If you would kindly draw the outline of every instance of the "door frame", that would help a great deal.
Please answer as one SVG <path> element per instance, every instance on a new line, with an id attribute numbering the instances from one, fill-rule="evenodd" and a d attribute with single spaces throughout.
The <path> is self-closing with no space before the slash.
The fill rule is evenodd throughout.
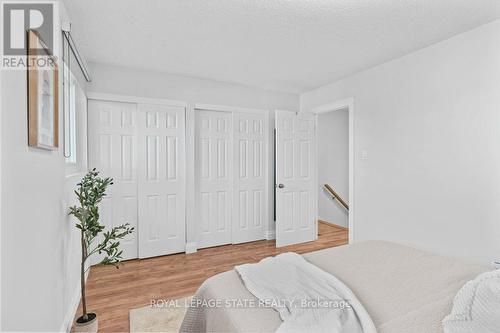
<path id="1" fill-rule="evenodd" d="M 265 187 L 267 190 L 265 193 L 265 201 L 267 205 L 267 212 L 263 227 L 263 239 L 269 239 L 269 228 L 272 224 L 272 207 L 275 202 L 271 202 L 271 190 L 274 191 L 274 185 L 271 187 L 272 169 L 271 164 L 275 156 L 271 157 L 270 143 L 271 136 L 270 131 L 274 131 L 274 125 L 271 127 L 271 111 L 264 109 L 240 107 L 236 106 L 223 105 L 200 103 L 195 103 L 193 107 L 194 112 L 193 123 L 193 127 L 196 116 L 196 112 L 201 111 L 227 112 L 232 114 L 237 113 L 241 113 L 260 114 L 266 117 L 267 126 L 265 134 L 265 142 L 264 147 L 265 155 L 267 158 L 265 165 L 266 176 L 265 179 Z M 196 231 L 196 243 L 189 243 L 192 248 L 196 250 L 191 250 L 189 253 L 195 252 L 198 248 L 198 233 L 200 226 L 199 222 L 196 218 L 196 222 L 193 227 Z M 197 209 L 195 201 L 186 203 L 186 208 L 194 211 Z M 233 222 L 236 220 L 232 216 L 231 233 L 231 238 L 233 241 Z M 193 185 L 193 191 L 196 192 L 196 181 L 194 178 Z M 233 124 L 231 133 L 231 137 L 233 137 L 234 129 L 234 122 Z M 193 157 L 196 149 L 193 145 Z M 196 135 L 197 134 L 193 133 L 193 142 Z M 234 199 L 234 193 L 232 195 Z"/>
<path id="2" fill-rule="evenodd" d="M 309 112 L 315 114 L 316 127 L 318 120 L 318 115 L 331 112 L 342 110 L 347 108 L 348 112 L 349 126 L 348 124 L 349 140 L 349 147 L 348 151 L 349 159 L 348 157 L 349 165 L 348 170 L 349 174 L 348 179 L 349 177 L 349 205 L 348 224 L 349 228 L 348 235 L 348 242 L 350 244 L 355 242 L 355 228 L 354 230 L 355 223 L 354 176 L 355 151 L 354 138 L 355 138 L 354 131 L 354 97 L 343 99 L 330 103 L 321 105 L 310 110 Z M 318 183 L 318 174 L 316 171 L 316 183 Z M 316 140 L 316 149 L 318 149 L 318 140 Z M 319 202 L 317 198 L 315 202 Z M 318 163 L 316 159 L 316 166 Z M 316 229 L 317 227 L 317 221 L 316 223 Z"/>

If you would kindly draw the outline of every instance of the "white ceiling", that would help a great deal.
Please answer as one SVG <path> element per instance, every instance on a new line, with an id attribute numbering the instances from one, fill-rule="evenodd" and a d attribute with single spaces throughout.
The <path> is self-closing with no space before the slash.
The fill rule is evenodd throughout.
<path id="1" fill-rule="evenodd" d="M 138 68 L 243 84 L 267 89 L 294 92 L 303 92 L 411 52 L 493 20 L 500 17 L 500 0 L 64 0 L 72 21 L 76 40 L 88 61 Z"/>

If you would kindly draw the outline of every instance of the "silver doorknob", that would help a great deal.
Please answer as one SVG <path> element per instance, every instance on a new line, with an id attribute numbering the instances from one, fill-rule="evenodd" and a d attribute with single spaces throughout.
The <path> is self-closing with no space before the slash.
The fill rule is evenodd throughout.
<path id="1" fill-rule="evenodd" d="M 282 183 L 278 184 L 278 188 L 284 188 L 284 184 L 280 184 Z"/>

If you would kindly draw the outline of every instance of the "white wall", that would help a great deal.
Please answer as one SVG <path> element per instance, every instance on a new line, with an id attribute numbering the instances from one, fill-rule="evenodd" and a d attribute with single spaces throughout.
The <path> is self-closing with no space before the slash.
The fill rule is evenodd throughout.
<path id="1" fill-rule="evenodd" d="M 0 70 L 0 186 L 2 183 L 2 165 L 1 161 L 3 140 L 1 133 L 2 133 L 3 121 L 2 113 L 3 107 L 3 71 Z M 3 203 L 1 185 L 0 187 L 0 251 L 4 250 L 3 249 L 2 244 L 2 230 L 3 212 L 2 205 Z M 3 285 L 2 280 L 2 258 L 0 252 L 0 293 L 1 295 Z M 0 333 L 2 330 L 2 316 L 3 312 L 2 303 L 0 299 Z"/>
<path id="2" fill-rule="evenodd" d="M 343 98 L 354 97 L 354 111 L 355 176 L 354 195 L 355 209 L 354 234 L 355 240 L 382 239 L 413 245 L 445 254 L 486 262 L 500 257 L 500 45 L 500 19 L 491 23 L 414 53 L 301 95 L 301 109 L 305 110 Z M 367 160 L 360 160 L 360 150 L 367 150 Z"/>
<path id="3" fill-rule="evenodd" d="M 27 142 L 27 80 L 25 71 L 2 71 L 1 80 L 1 114 L 2 118 L 0 139 L 1 147 L 1 222 L 2 226 L 1 241 L 1 329 L 7 331 L 57 331 L 63 329 L 73 320 L 74 308 L 78 299 L 79 265 L 79 234 L 73 223 L 67 216 L 67 206 L 72 190 L 80 175 L 66 176 L 66 167 L 61 146 L 58 150 L 51 151 L 29 148 Z M 63 6 L 55 17 L 66 17 Z M 59 124 L 62 125 L 62 95 L 60 105 Z M 55 31 L 60 32 L 59 23 L 56 19 Z M 58 32 L 55 41 L 58 46 L 61 41 Z M 62 141 L 62 126 L 59 130 L 60 143 Z M 61 54 L 56 47 L 55 55 Z"/>
<path id="4" fill-rule="evenodd" d="M 88 85 L 88 91 L 141 97 L 179 100 L 187 102 L 186 121 L 186 157 L 187 203 L 194 203 L 194 104 L 201 103 L 263 109 L 269 110 L 270 125 L 274 123 L 274 109 L 298 110 L 299 100 L 299 95 L 268 91 L 240 85 L 148 71 L 91 63 L 90 65 L 93 78 L 92 82 Z M 187 231 L 187 243 L 196 242 L 198 226 L 194 218 L 194 211 L 188 207 L 186 211 Z M 274 188 L 270 185 L 269 192 L 270 203 L 269 218 L 269 230 L 274 231 L 275 227 L 273 219 L 272 201 Z M 269 162 L 270 181 L 272 184 L 272 158 Z M 271 140 L 270 151 L 270 157 L 275 156 Z M 272 126 L 270 126 L 270 134 L 272 139 Z"/>
<path id="5" fill-rule="evenodd" d="M 329 184 L 348 203 L 349 187 L 349 121 L 347 108 L 335 111 L 321 114 L 318 115 L 317 129 L 318 145 L 318 218 L 325 221 L 339 225 L 344 227 L 348 227 L 348 211 L 324 189 L 323 184 Z"/>

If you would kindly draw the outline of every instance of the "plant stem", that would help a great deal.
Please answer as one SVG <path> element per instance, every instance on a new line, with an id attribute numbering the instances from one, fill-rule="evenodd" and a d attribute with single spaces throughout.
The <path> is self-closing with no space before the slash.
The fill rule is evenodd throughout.
<path id="1" fill-rule="evenodd" d="M 81 234 L 82 253 L 81 268 L 81 295 L 82 301 L 83 317 L 84 321 L 87 321 L 88 319 L 86 304 L 85 291 L 85 265 L 87 248 L 86 247 L 86 243 L 84 237 L 84 232 L 82 229 Z"/>

